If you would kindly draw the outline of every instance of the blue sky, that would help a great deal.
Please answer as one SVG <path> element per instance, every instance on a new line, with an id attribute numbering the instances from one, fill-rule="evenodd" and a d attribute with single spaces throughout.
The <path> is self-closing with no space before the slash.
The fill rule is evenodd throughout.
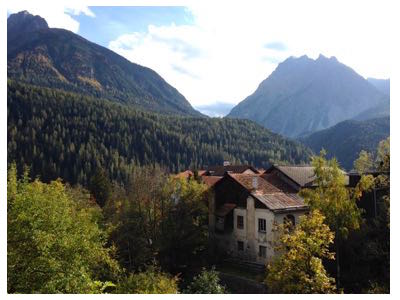
<path id="1" fill-rule="evenodd" d="M 290 56 L 300 56 L 305 55 L 316 59 L 320 53 L 328 57 L 335 56 L 341 62 L 349 66 L 364 77 L 389 78 L 394 49 L 391 45 L 393 38 L 390 28 L 394 28 L 395 10 L 386 2 L 376 0 L 362 1 L 362 13 L 360 13 L 360 2 L 340 0 L 332 1 L 309 0 L 299 1 L 284 0 L 276 1 L 258 1 L 234 2 L 225 0 L 213 1 L 189 1 L 186 7 L 162 6 L 130 6 L 120 7 L 104 6 L 98 7 L 85 5 L 85 0 L 55 1 L 51 3 L 41 0 L 31 1 L 16 0 L 7 2 L 8 13 L 24 10 L 40 15 L 46 19 L 50 27 L 65 28 L 114 51 L 135 63 L 149 67 L 161 75 L 165 80 L 176 88 L 196 107 L 212 109 L 212 105 L 223 110 L 241 101 L 256 90 L 261 81 L 268 77 L 278 64 Z"/>
<path id="2" fill-rule="evenodd" d="M 95 18 L 82 14 L 73 17 L 80 23 L 78 33 L 87 39 L 103 46 L 107 47 L 110 41 L 117 39 L 120 35 L 136 32 L 142 33 L 146 32 L 150 24 L 156 26 L 169 25 L 173 23 L 177 25 L 191 24 L 193 20 L 189 11 L 183 7 L 122 7 L 114 6 L 106 7 L 103 6 L 99 7 L 89 7 L 91 11 L 95 14 Z"/>

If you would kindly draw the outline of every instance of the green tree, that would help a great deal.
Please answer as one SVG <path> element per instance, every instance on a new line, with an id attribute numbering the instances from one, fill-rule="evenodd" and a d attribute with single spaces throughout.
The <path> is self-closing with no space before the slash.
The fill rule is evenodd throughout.
<path id="1" fill-rule="evenodd" d="M 314 210 L 308 215 L 300 217 L 300 221 L 298 225 L 293 228 L 287 222 L 278 228 L 279 241 L 276 247 L 276 251 L 281 254 L 270 263 L 267 268 L 267 276 L 265 282 L 270 292 L 275 293 L 335 293 L 334 279 L 327 274 L 322 262 L 323 259 L 334 259 L 334 254 L 329 251 L 329 246 L 333 243 L 334 235 L 330 230 L 328 226 L 324 224 L 325 217 L 317 210 Z"/>
<path id="2" fill-rule="evenodd" d="M 112 195 L 104 208 L 107 220 L 112 226 L 111 241 L 117 246 L 119 261 L 127 270 L 132 272 L 144 267 L 152 261 L 157 254 L 160 236 L 161 236 L 161 224 L 162 220 L 167 214 L 171 200 L 164 201 L 165 196 L 163 191 L 167 181 L 167 177 L 159 168 L 145 167 L 137 167 L 132 172 L 127 190 L 120 186 L 114 186 L 114 191 Z"/>
<path id="3" fill-rule="evenodd" d="M 103 207 L 109 198 L 111 194 L 112 188 L 111 184 L 104 169 L 102 168 L 98 168 L 95 173 L 92 177 L 90 181 L 90 185 L 89 188 L 91 193 L 100 207 Z"/>
<path id="4" fill-rule="evenodd" d="M 210 271 L 203 268 L 202 272 L 193 278 L 193 280 L 185 291 L 186 294 L 223 294 L 227 292 L 225 286 L 220 283 L 219 273 L 213 267 Z"/>
<path id="5" fill-rule="evenodd" d="M 9 293 L 99 293 L 111 284 L 106 281 L 119 274 L 119 267 L 112 257 L 112 249 L 105 247 L 107 235 L 98 225 L 98 207 L 86 208 L 80 208 L 69 196 L 63 184 L 59 181 L 54 181 L 47 185 L 37 180 L 29 182 L 28 172 L 18 181 L 16 174 L 16 168 L 13 164 L 8 171 L 7 202 L 7 268 L 8 276 L 7 280 Z"/>
<path id="6" fill-rule="evenodd" d="M 351 233 L 348 239 L 343 246 L 343 266 L 342 270 L 343 278 L 343 286 L 345 290 L 351 293 L 389 293 L 390 289 L 390 214 L 389 210 L 390 204 L 390 143 L 389 138 L 380 142 L 376 152 L 376 156 L 368 155 L 368 164 L 373 166 L 375 171 L 379 171 L 379 175 L 373 179 L 373 184 L 376 190 L 374 193 L 376 204 L 377 216 L 365 219 L 361 226 L 360 230 Z M 362 180 L 365 176 L 363 170 L 359 170 Z M 371 193 L 365 197 L 372 197 Z M 362 154 L 359 159 L 363 159 Z"/>
<path id="7" fill-rule="evenodd" d="M 369 189 L 373 182 L 373 176 L 366 176 L 360 181 L 356 187 L 352 190 L 346 186 L 346 174 L 340 169 L 336 159 L 326 160 L 325 156 L 327 152 L 321 151 L 320 155 L 312 157 L 312 165 L 314 168 L 316 189 L 303 189 L 300 193 L 312 210 L 317 209 L 326 217 L 325 222 L 335 234 L 336 260 L 336 281 L 338 288 L 340 285 L 340 246 L 343 240 L 347 238 L 350 231 L 360 229 L 361 220 L 361 211 L 357 206 L 356 202 L 361 196 L 363 191 Z"/>
<path id="8" fill-rule="evenodd" d="M 178 278 L 162 272 L 155 266 L 149 266 L 145 272 L 132 273 L 128 276 L 120 281 L 117 285 L 114 293 L 121 294 L 174 294 L 178 293 Z"/>
<path id="9" fill-rule="evenodd" d="M 365 173 L 372 170 L 373 166 L 372 155 L 366 151 L 364 150 L 362 150 L 359 155 L 359 156 L 354 162 L 354 167 L 357 172 L 361 174 Z"/>
<path id="10" fill-rule="evenodd" d="M 202 261 L 205 257 L 208 240 L 208 198 L 210 195 L 207 186 L 197 182 L 194 178 L 188 181 L 183 179 L 169 178 L 164 189 L 164 216 L 160 224 L 161 234 L 159 241 L 159 258 L 161 265 L 170 270 L 177 271 L 177 267 L 185 267 L 196 264 L 202 265 Z"/>
<path id="11" fill-rule="evenodd" d="M 206 251 L 208 229 L 207 224 L 208 217 L 207 200 L 208 195 L 206 185 L 198 183 L 194 180 L 178 180 L 168 176 L 158 168 L 144 167 L 138 167 L 132 173 L 127 191 L 120 187 L 114 187 L 114 192 L 104 208 L 107 220 L 111 223 L 114 229 L 110 237 L 117 247 L 120 263 L 130 271 L 137 271 L 142 268 L 156 258 L 163 269 L 173 272 L 179 272 L 183 268 L 195 263 L 200 265 Z"/>

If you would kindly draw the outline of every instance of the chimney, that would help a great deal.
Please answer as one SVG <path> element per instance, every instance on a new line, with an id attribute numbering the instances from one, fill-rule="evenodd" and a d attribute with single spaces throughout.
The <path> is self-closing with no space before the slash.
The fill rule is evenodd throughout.
<path id="1" fill-rule="evenodd" d="M 230 166 L 230 162 L 228 161 L 224 161 L 223 164 L 223 166 Z"/>
<path id="2" fill-rule="evenodd" d="M 253 189 L 256 189 L 254 190 L 258 189 L 258 176 L 254 176 L 252 179 L 252 185 Z"/>

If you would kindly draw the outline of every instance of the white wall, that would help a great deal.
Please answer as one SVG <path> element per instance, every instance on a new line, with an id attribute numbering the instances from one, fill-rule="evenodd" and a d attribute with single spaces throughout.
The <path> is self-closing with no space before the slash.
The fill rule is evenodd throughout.
<path id="1" fill-rule="evenodd" d="M 274 253 L 275 239 L 273 229 L 275 224 L 282 224 L 285 216 L 288 214 L 294 215 L 296 224 L 298 224 L 300 215 L 304 215 L 304 212 L 295 212 L 274 214 L 273 212 L 267 209 L 254 208 L 254 199 L 249 196 L 247 208 L 235 208 L 233 212 L 234 226 L 232 234 L 221 236 L 218 237 L 218 245 L 228 251 L 228 255 L 239 257 L 245 260 L 252 261 L 262 264 L 265 264 L 269 262 L 273 259 L 275 252 Z M 258 219 L 262 218 L 266 220 L 266 233 L 258 232 Z M 266 258 L 259 257 L 259 245 L 267 247 Z M 243 229 L 237 229 L 237 215 L 243 216 Z M 242 241 L 244 244 L 244 251 L 238 251 L 237 241 Z"/>
<path id="2" fill-rule="evenodd" d="M 257 262 L 261 263 L 265 263 L 271 259 L 274 255 L 273 244 L 273 235 L 272 231 L 275 218 L 274 213 L 267 209 L 261 209 L 257 208 L 255 211 L 255 216 L 254 220 L 255 226 L 255 237 L 256 239 L 255 244 L 257 256 Z M 264 233 L 258 231 L 258 219 L 266 219 L 266 232 Z M 266 259 L 259 256 L 259 245 L 267 247 Z"/>

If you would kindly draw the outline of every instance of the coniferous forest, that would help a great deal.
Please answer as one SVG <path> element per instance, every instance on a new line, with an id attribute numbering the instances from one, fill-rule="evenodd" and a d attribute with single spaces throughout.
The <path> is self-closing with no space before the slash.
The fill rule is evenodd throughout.
<path id="1" fill-rule="evenodd" d="M 285 139 L 250 121 L 244 120 L 167 116 L 134 109 L 104 100 L 58 90 L 27 85 L 9 80 L 8 85 L 8 161 L 17 163 L 19 170 L 25 165 L 31 166 L 31 175 L 38 176 L 46 183 L 59 177 L 72 184 L 78 183 L 87 185 L 90 178 L 98 168 L 103 167 L 112 179 L 121 182 L 126 182 L 133 167 L 141 165 L 157 165 L 171 172 L 177 172 L 187 168 L 200 168 L 213 165 L 220 165 L 225 159 L 235 163 L 244 163 L 266 168 L 270 163 L 284 161 L 292 164 L 307 163 L 312 151 L 296 142 Z"/>

